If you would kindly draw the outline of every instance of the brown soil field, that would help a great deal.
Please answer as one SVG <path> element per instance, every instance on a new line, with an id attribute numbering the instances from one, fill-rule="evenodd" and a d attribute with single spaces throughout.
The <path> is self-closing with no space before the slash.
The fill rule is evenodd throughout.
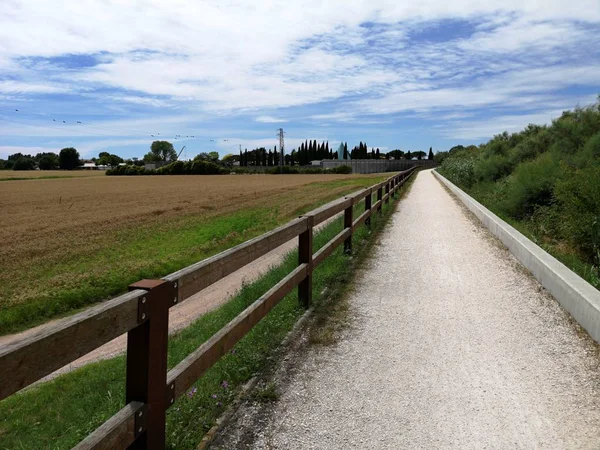
<path id="1" fill-rule="evenodd" d="M 24 171 L 0 170 L 0 180 L 9 180 L 14 178 L 19 179 L 25 178 L 29 179 L 53 177 L 67 178 L 76 177 L 91 177 L 104 176 L 106 172 L 97 170 L 76 170 L 72 171 L 54 170 L 36 170 Z"/>
<path id="2" fill-rule="evenodd" d="M 329 175 L 230 175 L 213 176 L 95 177 L 8 181 L 0 184 L 0 238 L 3 244 L 0 248 L 0 313 L 16 306 L 51 298 L 56 294 L 77 288 L 78 282 L 85 283 L 95 288 L 107 277 L 120 277 L 124 271 L 142 271 L 159 260 L 167 262 L 171 259 L 170 249 L 176 244 L 178 230 L 194 226 L 249 210 L 257 210 L 266 220 L 261 228 L 262 216 L 238 236 L 235 231 L 217 240 L 206 236 L 207 245 L 195 243 L 189 254 L 213 253 L 266 230 L 308 209 L 362 187 L 375 183 L 381 176 Z M 170 237 L 171 242 L 163 247 L 155 242 L 147 245 L 157 248 L 145 249 L 143 244 L 161 233 Z M 15 330 L 0 321 L 1 335 Z M 188 250 L 179 245 L 179 257 Z"/>

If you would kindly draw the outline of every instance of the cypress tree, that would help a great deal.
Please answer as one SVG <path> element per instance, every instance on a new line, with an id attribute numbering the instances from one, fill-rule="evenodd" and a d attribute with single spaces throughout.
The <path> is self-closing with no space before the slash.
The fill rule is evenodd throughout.
<path id="1" fill-rule="evenodd" d="M 434 156 L 432 151 L 432 147 L 430 147 L 428 156 L 428 160 L 433 160 L 434 158 Z"/>
<path id="2" fill-rule="evenodd" d="M 308 142 L 309 141 L 305 140 L 305 153 L 303 161 L 304 161 L 303 164 L 306 165 L 308 160 L 309 160 L 310 147 Z"/>
<path id="3" fill-rule="evenodd" d="M 345 142 L 344 145 L 344 155 L 343 159 L 347 160 L 348 159 L 348 155 L 347 142 Z"/>
<path id="4" fill-rule="evenodd" d="M 332 149 L 330 152 L 328 141 L 327 141 L 325 145 L 325 152 L 331 156 L 333 154 Z"/>
<path id="5" fill-rule="evenodd" d="M 380 158 L 380 151 L 378 147 L 376 150 L 375 156 L 378 161 Z"/>

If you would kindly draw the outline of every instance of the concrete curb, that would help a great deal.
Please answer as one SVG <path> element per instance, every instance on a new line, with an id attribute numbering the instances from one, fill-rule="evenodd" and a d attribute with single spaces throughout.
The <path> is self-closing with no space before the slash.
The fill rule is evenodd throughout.
<path id="1" fill-rule="evenodd" d="M 457 196 L 462 202 L 513 254 L 535 277 L 590 335 L 596 342 L 600 342 L 600 292 L 591 285 L 519 232 L 434 170 L 433 175 Z"/>

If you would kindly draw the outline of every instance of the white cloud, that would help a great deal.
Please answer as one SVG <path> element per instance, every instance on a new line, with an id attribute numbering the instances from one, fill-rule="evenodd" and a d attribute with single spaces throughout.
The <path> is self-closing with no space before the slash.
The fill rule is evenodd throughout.
<path id="1" fill-rule="evenodd" d="M 552 120 L 558 118 L 562 114 L 562 110 L 551 110 L 541 113 L 522 115 L 502 115 L 487 120 L 467 122 L 457 122 L 440 127 L 442 134 L 449 138 L 470 140 L 481 139 L 486 139 L 494 135 L 499 134 L 505 131 L 512 133 L 519 131 L 529 124 L 535 124 L 539 125 L 550 124 Z"/>
<path id="2" fill-rule="evenodd" d="M 256 123 L 257 122 L 264 123 L 282 123 L 287 121 L 286 119 L 274 117 L 272 116 L 259 116 L 255 118 Z"/>
<path id="3" fill-rule="evenodd" d="M 202 2 L 149 0 L 142 2 L 117 0 L 65 2 L 58 8 L 45 0 L 5 0 L 0 12 L 0 101 L 57 95 L 79 96 L 109 112 L 126 116 L 128 111 L 152 110 L 157 117 L 151 119 L 102 121 L 92 117 L 83 127 L 29 123 L 0 126 L 0 131 L 12 135 L 117 137 L 130 131 L 170 133 L 216 135 L 214 128 L 197 126 L 204 118 L 247 114 L 251 122 L 278 123 L 287 121 L 277 109 L 323 104 L 295 115 L 321 126 L 332 123 L 370 124 L 387 122 L 396 114 L 432 114 L 445 121 L 471 117 L 477 109 L 512 108 L 525 112 L 551 110 L 565 99 L 564 90 L 574 86 L 599 87 L 600 5 L 597 0 L 579 0 L 575 4 L 560 0 L 508 0 L 501 2 L 474 2 L 470 0 L 425 0 L 418 2 L 339 0 Z M 453 36 L 454 27 L 439 28 L 443 19 L 464 20 L 466 32 Z M 81 55 L 94 57 L 99 63 L 81 68 L 77 60 Z"/>

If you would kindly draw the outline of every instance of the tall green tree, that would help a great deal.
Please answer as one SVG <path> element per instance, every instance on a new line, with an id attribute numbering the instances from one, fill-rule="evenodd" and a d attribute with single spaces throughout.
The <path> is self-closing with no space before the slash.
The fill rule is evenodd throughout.
<path id="1" fill-rule="evenodd" d="M 65 170 L 72 170 L 80 165 L 80 156 L 75 148 L 70 147 L 68 148 L 64 148 L 60 151 L 59 156 L 59 163 L 60 169 Z"/>
<path id="2" fill-rule="evenodd" d="M 14 162 L 12 169 L 17 171 L 34 170 L 36 166 L 36 162 L 33 158 L 29 157 L 21 157 Z"/>
<path id="3" fill-rule="evenodd" d="M 177 160 L 177 154 L 173 146 L 173 144 L 167 141 L 154 141 L 151 145 L 150 150 L 151 151 L 144 156 L 144 161 L 152 163 L 161 162 L 165 162 L 169 163 Z"/>
<path id="4" fill-rule="evenodd" d="M 434 155 L 432 149 L 432 147 L 430 147 L 428 156 L 428 160 L 432 160 L 434 159 Z"/>
<path id="5" fill-rule="evenodd" d="M 36 160 L 41 171 L 42 170 L 51 170 L 59 168 L 59 159 L 58 155 L 52 152 L 46 152 L 44 153 L 38 153 L 35 157 Z"/>

